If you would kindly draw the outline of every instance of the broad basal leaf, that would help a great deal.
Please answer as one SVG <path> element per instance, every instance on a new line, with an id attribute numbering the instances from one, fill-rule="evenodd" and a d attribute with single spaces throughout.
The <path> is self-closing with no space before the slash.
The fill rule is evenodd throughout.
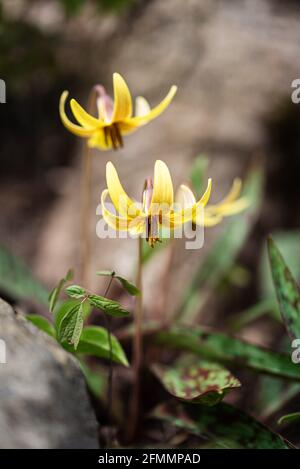
<path id="1" fill-rule="evenodd" d="M 92 294 L 88 296 L 88 299 L 91 305 L 111 316 L 121 317 L 128 316 L 130 313 L 122 307 L 120 303 L 117 302 L 98 295 L 92 295 Z"/>
<path id="2" fill-rule="evenodd" d="M 48 297 L 49 293 L 45 287 L 33 277 L 30 271 L 25 264 L 23 260 L 13 255 L 4 247 L 0 247 L 0 289 L 14 299 L 21 300 L 33 300 L 47 307 L 48 305 Z"/>
<path id="3" fill-rule="evenodd" d="M 172 366 L 153 365 L 151 369 L 162 383 L 168 392 L 174 396 L 180 399 L 197 403 L 201 403 L 209 405 L 213 405 L 220 401 L 229 390 L 240 386 L 240 382 L 227 370 L 217 364 L 198 360 L 192 364 L 186 365 L 181 365 L 176 363 Z"/>
<path id="4" fill-rule="evenodd" d="M 77 350 L 77 354 L 82 354 L 100 357 L 101 358 L 110 359 L 110 346 L 109 341 L 108 334 L 107 330 L 101 327 L 97 326 L 88 326 L 83 329 Z M 116 362 L 124 365 L 129 367 L 128 361 L 124 352 L 120 344 L 115 336 L 111 335 L 112 351 L 112 359 Z"/>
<path id="5" fill-rule="evenodd" d="M 55 329 L 51 323 L 44 317 L 40 315 L 34 314 L 28 314 L 27 316 L 26 314 L 26 319 L 35 325 L 36 327 L 44 332 L 50 336 L 55 338 L 56 336 Z"/>
<path id="6" fill-rule="evenodd" d="M 300 381 L 300 371 L 299 366 L 293 363 L 289 355 L 272 351 L 246 342 L 232 336 L 217 332 L 208 332 L 198 327 L 191 328 L 178 326 L 163 331 L 156 334 L 154 338 L 158 343 L 167 345 L 170 347 L 191 352 L 203 358 L 223 363 L 234 363 L 242 367 L 250 368 L 256 371 Z"/>
<path id="7" fill-rule="evenodd" d="M 300 291 L 291 273 L 272 238 L 268 238 L 268 249 L 270 262 L 274 284 L 281 313 L 284 323 L 289 334 L 293 338 L 300 338 Z"/>
<path id="8" fill-rule="evenodd" d="M 231 447 L 249 449 L 288 449 L 292 446 L 279 435 L 273 432 L 263 425 L 241 411 L 223 402 L 211 407 L 174 402 L 172 403 L 164 404 L 156 408 L 152 414 L 155 417 L 167 421 L 175 426 L 188 431 L 200 437 L 213 441 L 221 439 L 227 441 Z"/>

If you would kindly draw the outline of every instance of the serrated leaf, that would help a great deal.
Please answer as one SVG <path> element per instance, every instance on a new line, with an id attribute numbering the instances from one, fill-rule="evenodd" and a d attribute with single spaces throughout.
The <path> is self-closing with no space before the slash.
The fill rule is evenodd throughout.
<path id="1" fill-rule="evenodd" d="M 238 379 L 233 376 L 229 371 L 217 364 L 198 360 L 188 366 L 175 363 L 173 366 L 164 366 L 156 364 L 151 367 L 152 371 L 162 383 L 167 391 L 174 396 L 182 400 L 209 405 L 214 405 L 222 399 L 230 389 L 240 387 L 240 383 Z"/>
<path id="2" fill-rule="evenodd" d="M 125 310 L 119 303 L 113 300 L 108 299 L 104 297 L 97 295 L 89 294 L 88 299 L 91 305 L 102 311 L 106 314 L 117 317 L 122 317 L 130 315 L 129 311 Z"/>
<path id="3" fill-rule="evenodd" d="M 86 296 L 86 290 L 83 288 L 77 285 L 72 285 L 66 288 L 66 293 L 67 293 L 69 297 L 77 299 L 85 298 L 83 297 Z"/>
<path id="4" fill-rule="evenodd" d="M 212 441 L 225 439 L 229 443 L 230 441 L 230 447 L 250 449 L 288 449 L 293 446 L 281 437 L 245 413 L 223 402 L 211 407 L 200 405 L 195 405 L 176 402 L 161 405 L 152 412 L 152 416 L 168 422 L 191 433 Z"/>
<path id="5" fill-rule="evenodd" d="M 126 279 L 118 275 L 116 275 L 114 271 L 98 271 L 96 274 L 99 276 L 105 276 L 112 277 L 118 280 L 126 291 L 132 296 L 136 296 L 140 295 L 140 291 L 139 290 L 134 284 L 130 282 Z"/>
<path id="6" fill-rule="evenodd" d="M 178 326 L 156 333 L 153 339 L 160 344 L 167 345 L 172 348 L 188 351 L 197 355 L 203 358 L 227 364 L 233 363 L 243 368 L 249 368 L 259 372 L 290 379 L 296 381 L 300 381 L 300 371 L 298 366 L 292 362 L 289 355 L 266 349 L 220 332 L 208 332 L 198 327 L 184 327 Z"/>
<path id="7" fill-rule="evenodd" d="M 268 249 L 270 262 L 274 284 L 282 318 L 290 337 L 295 338 L 300 338 L 300 293 L 299 288 L 294 279 L 282 256 L 272 238 L 268 238 Z"/>
<path id="8" fill-rule="evenodd" d="M 19 300 L 33 300 L 48 308 L 48 298 L 49 292 L 40 282 L 36 280 L 22 259 L 12 254 L 4 247 L 0 247 L 0 289 L 14 299 Z"/>
<path id="9" fill-rule="evenodd" d="M 34 314 L 28 314 L 27 316 L 26 314 L 26 319 L 35 325 L 36 327 L 44 332 L 50 336 L 55 338 L 56 336 L 55 329 L 51 323 L 44 317 L 40 315 Z"/>
<path id="10" fill-rule="evenodd" d="M 286 423 L 292 423 L 300 421 L 300 412 L 297 412 L 293 413 L 287 414 L 281 417 L 278 421 L 278 425 L 280 425 Z"/>
<path id="11" fill-rule="evenodd" d="M 108 334 L 107 330 L 99 326 L 88 326 L 83 329 L 77 350 L 77 354 L 89 355 L 107 359 L 110 359 L 110 346 L 109 341 Z M 115 336 L 111 334 L 112 352 L 112 359 L 116 362 L 121 364 L 125 366 L 129 366 L 128 361 L 124 352 L 119 342 Z"/>
<path id="12" fill-rule="evenodd" d="M 61 291 L 65 284 L 73 278 L 73 270 L 71 269 L 70 268 L 65 277 L 60 280 L 57 286 L 53 289 L 49 295 L 49 312 L 53 312 L 58 300 Z"/>
<path id="13" fill-rule="evenodd" d="M 82 303 L 77 303 L 67 312 L 61 321 L 58 331 L 58 339 L 62 345 L 65 343 L 74 347 L 74 350 L 76 350 L 79 342 L 83 327 L 83 312 Z"/>

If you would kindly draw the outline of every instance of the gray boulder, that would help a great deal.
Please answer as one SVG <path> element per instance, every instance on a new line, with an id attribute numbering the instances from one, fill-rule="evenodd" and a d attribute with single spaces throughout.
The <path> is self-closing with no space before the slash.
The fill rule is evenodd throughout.
<path id="1" fill-rule="evenodd" d="M 0 299 L 0 337 L 1 341 L 0 360 L 0 448 L 98 448 L 97 435 L 97 423 L 88 398 L 83 377 L 79 368 L 72 356 L 60 348 L 54 341 L 25 320 L 22 316 L 14 312 L 10 305 Z M 3 353 L 4 344 L 6 349 L 6 358 Z"/>

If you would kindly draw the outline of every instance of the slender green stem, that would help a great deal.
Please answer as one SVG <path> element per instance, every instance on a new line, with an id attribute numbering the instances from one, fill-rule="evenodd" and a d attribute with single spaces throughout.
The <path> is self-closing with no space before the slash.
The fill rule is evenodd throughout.
<path id="1" fill-rule="evenodd" d="M 80 277 L 82 283 L 88 287 L 90 286 L 90 275 L 91 253 L 91 217 L 92 195 L 92 159 L 91 148 L 89 147 L 87 142 L 84 142 L 83 155 L 81 192 L 82 190 L 81 219 L 81 273 Z M 97 85 L 91 90 L 88 102 L 88 112 L 92 114 L 95 107 L 98 94 L 97 89 Z"/>
<path id="2" fill-rule="evenodd" d="M 136 286 L 141 291 L 140 295 L 136 297 L 135 310 L 135 331 L 133 341 L 133 360 L 134 382 L 131 405 L 131 413 L 129 435 L 129 440 L 133 440 L 136 436 L 139 424 L 140 416 L 141 399 L 140 398 L 140 374 L 142 362 L 143 349 L 142 348 L 142 255 L 143 239 L 140 237 L 138 241 L 138 258 L 136 282 Z"/>

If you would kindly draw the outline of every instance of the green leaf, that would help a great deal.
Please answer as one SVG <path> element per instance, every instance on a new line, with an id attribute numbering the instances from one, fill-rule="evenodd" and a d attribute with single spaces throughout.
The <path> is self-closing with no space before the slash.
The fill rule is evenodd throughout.
<path id="1" fill-rule="evenodd" d="M 240 382 L 227 370 L 217 364 L 198 360 L 188 365 L 184 365 L 176 363 L 172 366 L 168 367 L 156 364 L 151 367 L 152 371 L 162 383 L 167 391 L 174 396 L 182 400 L 209 405 L 214 405 L 221 400 L 231 389 L 240 387 Z"/>
<path id="2" fill-rule="evenodd" d="M 22 259 L 13 255 L 4 247 L 0 247 L 0 289 L 5 293 L 14 299 L 19 300 L 33 300 L 48 308 L 48 296 L 49 294 L 46 288 L 34 278 Z"/>
<path id="3" fill-rule="evenodd" d="M 58 339 L 62 345 L 65 343 L 74 347 L 76 351 L 83 328 L 83 310 L 82 303 L 77 303 L 66 313 L 60 323 L 60 326 L 58 332 Z"/>
<path id="4" fill-rule="evenodd" d="M 296 422 L 300 420 L 300 412 L 297 412 L 293 413 L 287 414 L 281 417 L 278 421 L 278 425 L 280 425 L 284 423 L 292 423 Z"/>
<path id="5" fill-rule="evenodd" d="M 86 295 L 86 290 L 83 288 L 77 285 L 72 285 L 66 288 L 66 293 L 67 293 L 69 297 L 77 299 L 84 298 Z"/>
<path id="6" fill-rule="evenodd" d="M 130 315 L 129 311 L 125 310 L 119 303 L 113 300 L 108 299 L 98 295 L 89 294 L 88 299 L 91 305 L 102 311 L 106 314 L 117 317 L 122 317 Z"/>
<path id="7" fill-rule="evenodd" d="M 300 381 L 300 371 L 299 366 L 291 362 L 291 357 L 286 354 L 273 351 L 248 343 L 232 336 L 217 332 L 208 332 L 198 327 L 189 328 L 187 327 L 174 327 L 157 333 L 153 338 L 157 343 L 166 345 L 173 348 L 191 352 L 203 358 L 227 364 L 233 363 L 243 368 L 249 368 L 259 372 L 290 379 Z"/>
<path id="8" fill-rule="evenodd" d="M 92 394 L 99 399 L 103 399 L 106 394 L 107 386 L 107 377 L 104 369 L 102 369 L 99 365 L 91 367 L 87 363 L 82 360 L 79 360 L 80 365 L 86 380 L 87 385 Z"/>
<path id="9" fill-rule="evenodd" d="M 57 286 L 53 289 L 49 295 L 49 312 L 53 312 L 58 300 L 61 291 L 65 284 L 73 278 L 73 271 L 71 268 L 67 273 L 65 277 L 60 280 Z"/>
<path id="10" fill-rule="evenodd" d="M 54 328 L 52 324 L 44 317 L 40 315 L 34 314 L 28 314 L 27 316 L 26 314 L 26 319 L 35 325 L 36 327 L 44 332 L 50 336 L 55 338 L 56 337 L 56 333 Z"/>
<path id="11" fill-rule="evenodd" d="M 274 318 L 279 317 L 278 306 L 276 300 L 272 298 L 270 299 L 266 299 L 260 301 L 254 305 L 237 314 L 227 322 L 232 332 L 237 332 L 245 326 L 266 314 L 271 313 Z M 279 319 L 281 323 L 281 319 L 279 318 Z"/>
<path id="12" fill-rule="evenodd" d="M 238 254 L 246 239 L 253 224 L 253 220 L 257 217 L 262 185 L 262 175 L 261 171 L 253 171 L 249 176 L 246 182 L 243 195 L 249 200 L 249 208 L 244 212 L 238 216 L 230 219 L 226 222 L 226 226 L 215 242 L 199 267 L 196 271 L 189 285 L 185 290 L 183 297 L 175 314 L 175 318 L 193 323 L 200 309 L 193 306 L 198 302 L 199 290 L 206 288 L 209 290 L 213 290 L 227 274 L 232 267 Z"/>
<path id="13" fill-rule="evenodd" d="M 105 276 L 112 277 L 118 280 L 126 291 L 132 296 L 136 296 L 140 295 L 140 291 L 139 290 L 135 285 L 124 278 L 118 275 L 116 275 L 114 271 L 98 271 L 96 274 L 99 276 Z"/>
<path id="14" fill-rule="evenodd" d="M 78 304 L 78 300 L 67 300 L 63 302 L 55 309 L 54 314 L 54 326 L 57 333 L 59 329 L 61 322 L 64 317 L 69 311 L 71 309 L 77 304 Z"/>
<path id="15" fill-rule="evenodd" d="M 111 358 L 110 357 L 110 348 L 109 343 L 108 334 L 107 330 L 99 326 L 88 326 L 83 329 L 77 350 L 77 354 L 89 355 L 107 359 Z M 112 350 L 112 359 L 116 362 L 121 364 L 125 366 L 129 366 L 129 364 L 125 354 L 119 342 L 114 335 L 111 334 Z"/>
<path id="16" fill-rule="evenodd" d="M 204 186 L 205 175 L 208 165 L 208 159 L 205 157 L 199 154 L 193 162 L 193 164 L 190 173 L 190 177 L 194 191 L 198 197 L 202 194 Z"/>
<path id="17" fill-rule="evenodd" d="M 281 437 L 245 413 L 223 402 L 211 407 L 175 402 L 161 405 L 154 410 L 152 416 L 168 422 L 195 435 L 214 441 L 217 440 L 226 440 L 230 447 L 249 449 L 288 449 L 293 446 Z"/>
<path id="18" fill-rule="evenodd" d="M 274 284 L 281 313 L 283 320 L 289 335 L 293 338 L 300 338 L 300 291 L 291 273 L 272 238 L 268 238 L 268 247 L 270 263 L 273 277 Z"/>

